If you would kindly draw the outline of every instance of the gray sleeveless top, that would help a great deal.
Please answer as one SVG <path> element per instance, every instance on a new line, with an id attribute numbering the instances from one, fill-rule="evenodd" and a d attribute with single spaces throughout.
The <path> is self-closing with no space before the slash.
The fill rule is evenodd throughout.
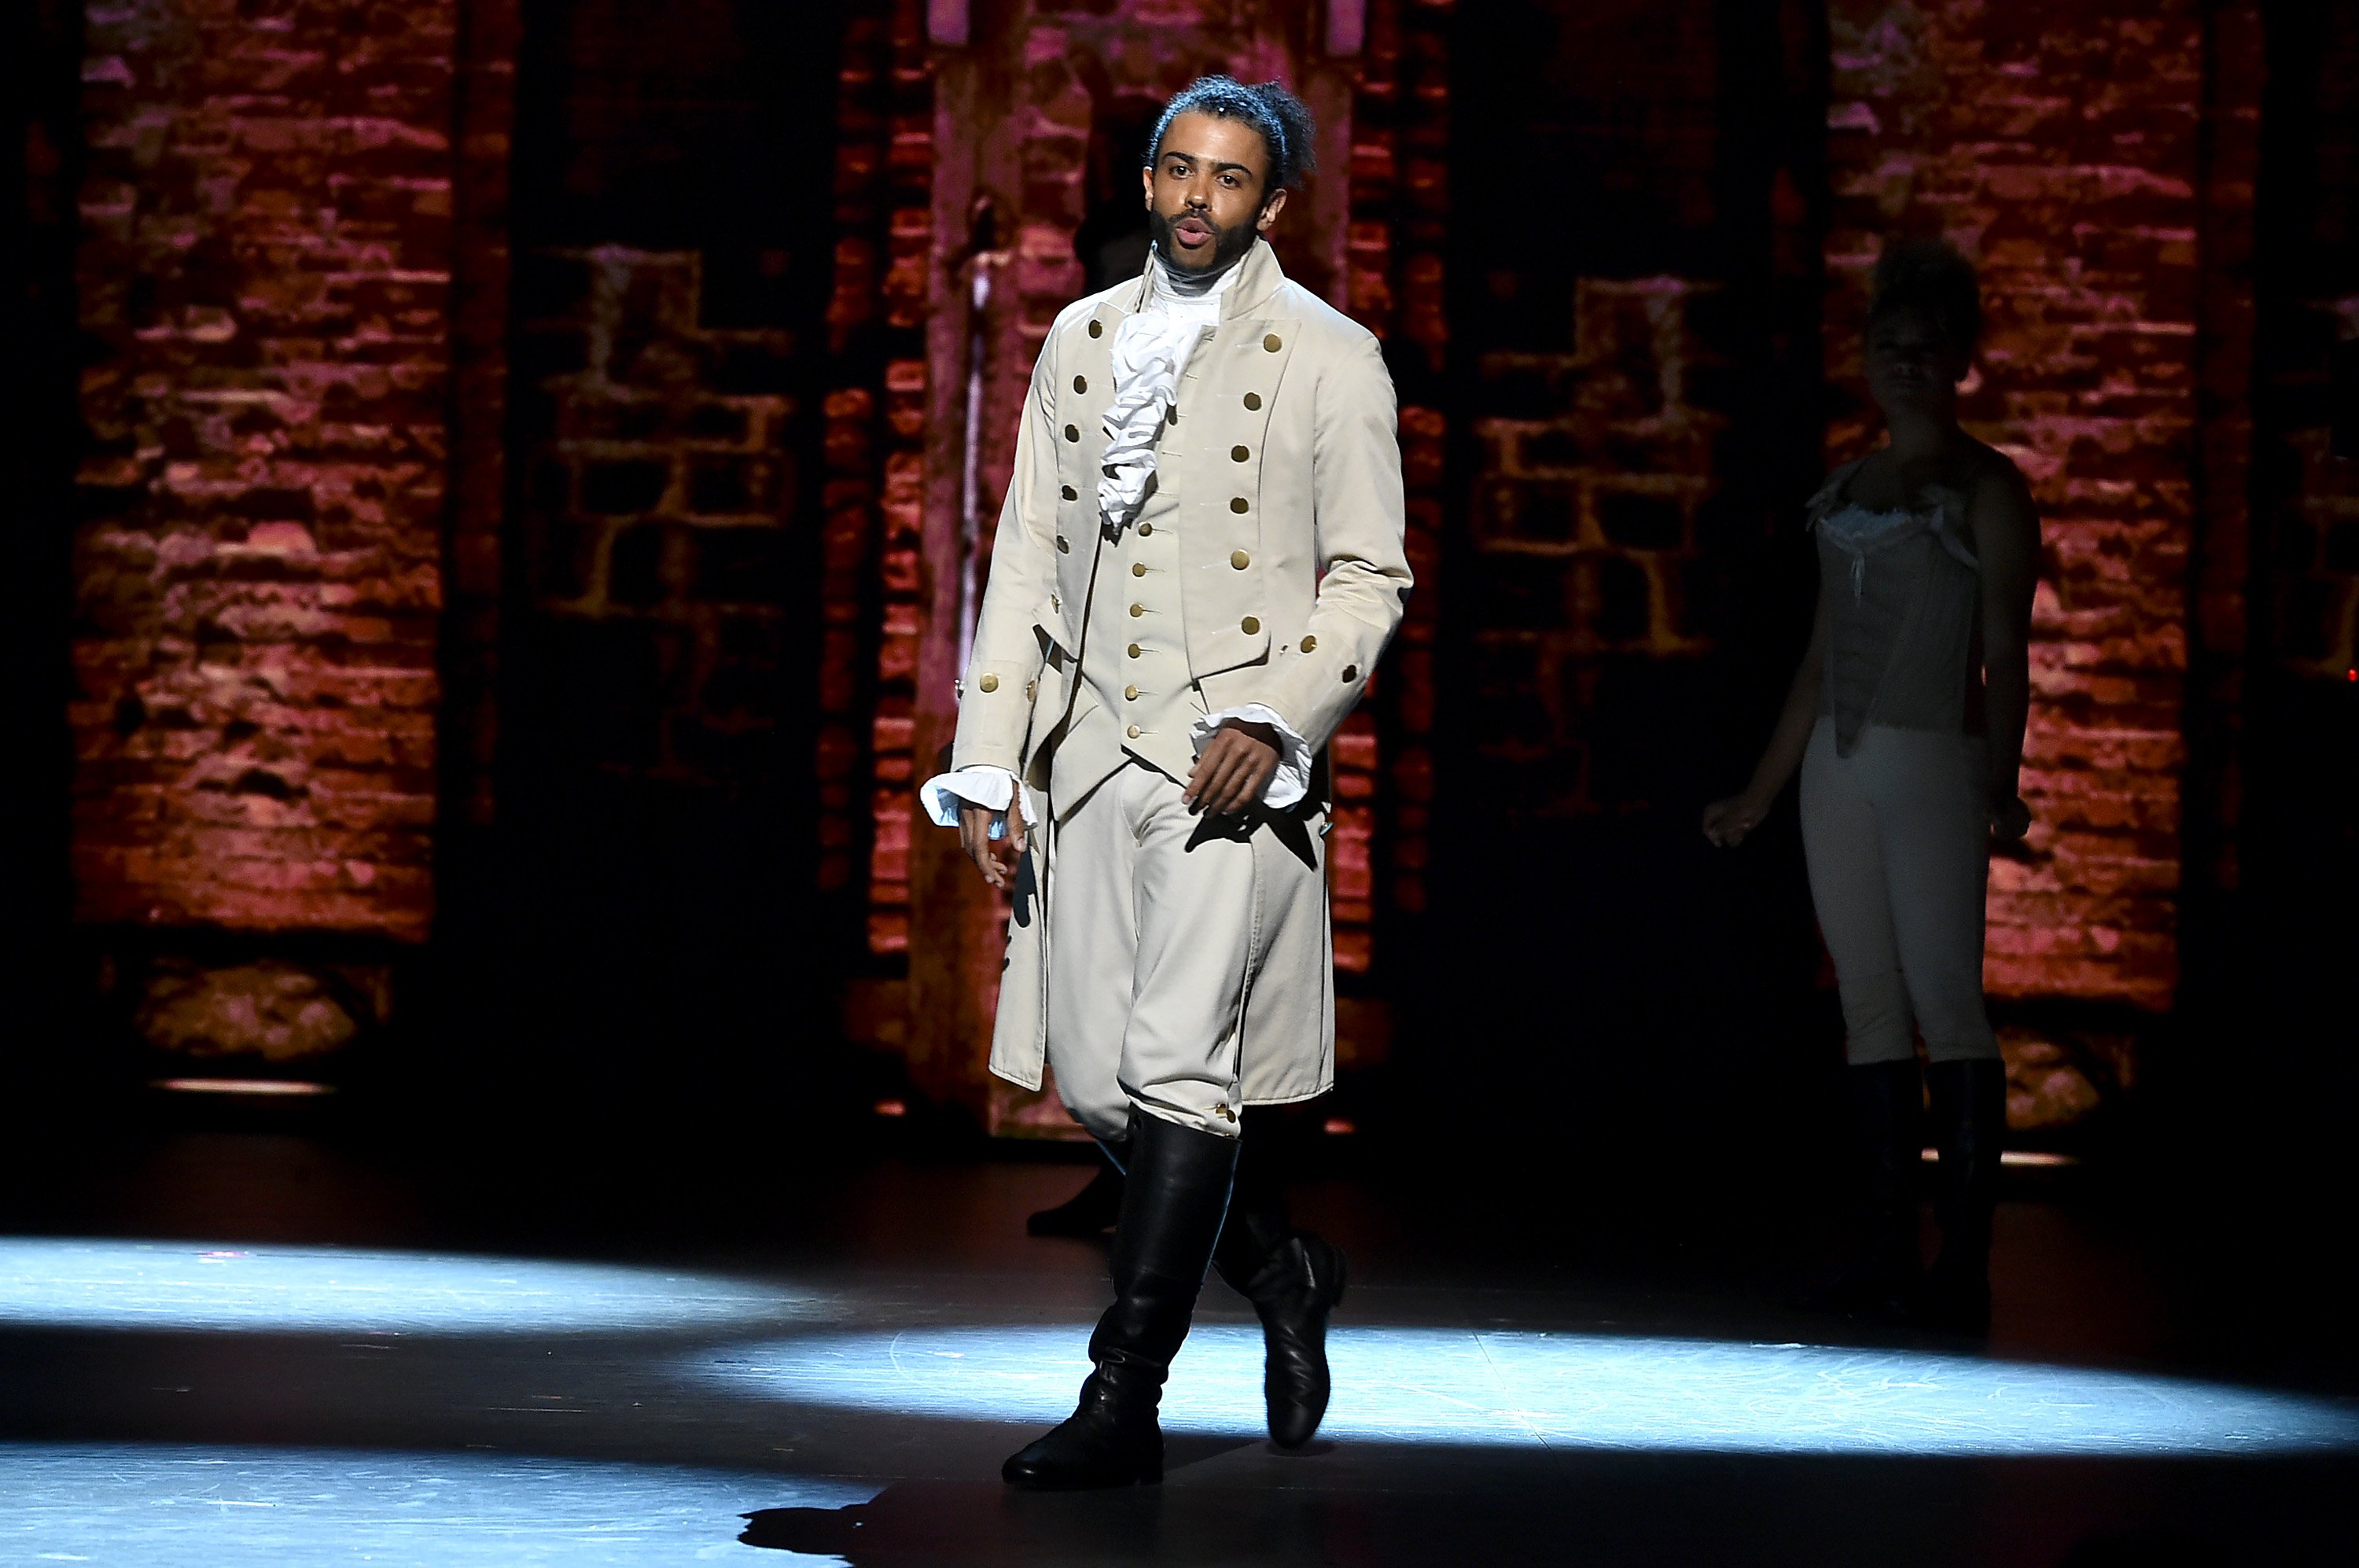
<path id="1" fill-rule="evenodd" d="M 1831 640 L 1822 685 L 1821 714 L 1833 717 L 1838 755 L 1852 755 L 1864 726 L 1872 724 L 1904 729 L 1963 735 L 1970 730 L 1968 702 L 1978 626 L 1979 569 L 1965 529 L 1965 496 L 1949 486 L 1926 485 L 1914 506 L 1874 511 L 1849 500 L 1846 488 L 1859 463 L 1838 468 L 1807 507 L 1819 551 L 1821 582 L 1831 607 Z"/>

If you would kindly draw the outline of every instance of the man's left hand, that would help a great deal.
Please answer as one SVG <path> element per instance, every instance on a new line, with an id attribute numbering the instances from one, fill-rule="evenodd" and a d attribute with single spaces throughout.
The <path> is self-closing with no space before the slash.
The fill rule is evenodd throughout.
<path id="1" fill-rule="evenodd" d="M 1240 813 L 1259 803 L 1265 789 L 1276 772 L 1279 757 L 1279 741 L 1274 725 L 1232 720 L 1223 723 L 1199 756 L 1183 790 L 1183 800 L 1192 811 L 1220 815 Z"/>

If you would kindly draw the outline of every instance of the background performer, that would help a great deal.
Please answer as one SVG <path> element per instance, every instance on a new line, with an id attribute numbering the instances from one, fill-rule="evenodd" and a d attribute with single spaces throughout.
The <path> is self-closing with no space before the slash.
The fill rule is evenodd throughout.
<path id="1" fill-rule="evenodd" d="M 1808 506 L 1821 570 L 1814 629 L 1775 731 L 1745 791 L 1705 809 L 1702 830 L 1718 844 L 1741 844 L 1799 767 L 1802 828 L 1814 905 L 1835 968 L 1846 1026 L 1853 1117 L 1864 1164 L 1867 1222 L 1859 1256 L 1827 1303 L 1978 1333 L 1989 1325 L 1988 1254 L 2006 1122 L 2006 1073 L 1983 997 L 1984 902 L 1990 838 L 2021 839 L 2030 820 L 2017 788 L 2028 701 L 2027 645 L 2040 524 L 2027 485 L 2014 463 L 1959 428 L 1955 402 L 1980 335 L 1980 289 L 1969 262 L 1946 243 L 1896 245 L 1877 265 L 1864 354 L 1869 389 L 1887 421 L 1887 444 L 1833 473 Z M 1930 1281 L 1921 1281 L 1914 1191 L 1922 1099 L 1915 1040 L 1922 1029 L 1939 1163 L 1937 1207 L 1943 1242 Z"/>

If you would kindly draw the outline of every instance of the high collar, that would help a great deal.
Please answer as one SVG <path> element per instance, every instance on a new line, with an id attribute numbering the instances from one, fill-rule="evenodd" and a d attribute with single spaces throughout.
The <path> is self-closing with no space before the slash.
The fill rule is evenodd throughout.
<path id="1" fill-rule="evenodd" d="M 1257 235 L 1252 247 L 1233 266 L 1234 278 L 1223 285 L 1221 320 L 1227 321 L 1249 317 L 1256 312 L 1287 279 L 1267 240 Z M 1157 259 L 1151 248 L 1130 307 L 1133 312 L 1143 309 L 1151 296 Z"/>

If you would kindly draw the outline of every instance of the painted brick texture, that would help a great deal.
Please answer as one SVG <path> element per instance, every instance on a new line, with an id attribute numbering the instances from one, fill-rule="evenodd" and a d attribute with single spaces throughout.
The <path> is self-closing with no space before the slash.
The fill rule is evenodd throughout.
<path id="1" fill-rule="evenodd" d="M 532 571 L 534 669 L 519 724 L 549 729 L 565 759 L 604 772 L 701 786 L 740 787 L 777 779 L 784 605 L 794 552 L 791 431 L 799 408 L 784 389 L 793 370 L 794 334 L 776 329 L 710 329 L 702 321 L 701 267 L 695 254 L 606 247 L 535 253 L 522 273 L 527 289 L 547 312 L 519 324 L 517 361 L 538 375 L 530 395 L 518 397 L 530 482 L 519 531 Z"/>
<path id="2" fill-rule="evenodd" d="M 429 856 L 435 791 L 435 654 L 447 441 L 454 6 L 433 0 L 398 8 L 284 0 L 150 0 L 89 13 L 84 103 L 88 154 L 78 276 L 81 324 L 93 349 L 80 399 L 89 434 L 76 538 L 73 869 L 79 918 L 91 921 L 426 935 L 432 909 Z"/>
<path id="3" fill-rule="evenodd" d="M 1982 266 L 1988 324 L 1981 363 L 1962 407 L 1969 427 L 2016 459 L 2029 477 L 2046 520 L 2046 554 L 2035 613 L 2032 719 L 2023 785 L 2038 821 L 2025 851 L 1993 865 L 1986 984 L 1997 996 L 2081 999 L 2165 1009 L 2175 994 L 2188 557 L 2194 527 L 2200 129 L 2204 76 L 2202 20 L 2192 0 L 2117 0 L 2065 8 L 2003 6 L 1976 0 L 1838 0 L 1832 7 L 1828 371 L 1839 388 L 1857 388 L 1857 341 L 1868 272 L 1886 235 L 1946 233 Z M 1856 394 L 1829 430 L 1830 461 L 1864 451 L 1872 429 Z"/>
<path id="4" fill-rule="evenodd" d="M 1712 648 L 1710 633 L 1689 610 L 1686 588 L 1702 568 L 1696 517 L 1715 490 L 1715 441 L 1728 419 L 1697 402 L 1691 384 L 1716 359 L 1697 334 L 1691 309 L 1714 289 L 1674 278 L 1628 280 L 1580 279 L 1571 302 L 1573 344 L 1571 353 L 1500 352 L 1484 355 L 1478 367 L 1489 406 L 1517 410 L 1477 421 L 1482 472 L 1470 507 L 1470 533 L 1480 560 L 1487 610 L 1473 639 L 1486 722 L 1480 746 L 1512 807 L 1538 815 L 1582 814 L 1625 803 L 1591 753 L 1591 706 L 1597 670 L 1616 662 L 1688 658 Z"/>

